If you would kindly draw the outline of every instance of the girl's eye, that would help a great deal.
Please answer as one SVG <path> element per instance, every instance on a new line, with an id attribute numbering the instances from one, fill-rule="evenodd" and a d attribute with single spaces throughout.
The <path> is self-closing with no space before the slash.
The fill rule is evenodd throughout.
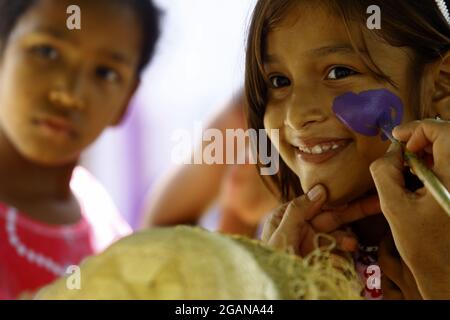
<path id="1" fill-rule="evenodd" d="M 58 50 L 53 47 L 49 45 L 41 45 L 33 47 L 33 50 L 36 54 L 45 59 L 52 60 L 54 60 L 58 58 L 59 56 L 60 55 Z"/>
<path id="2" fill-rule="evenodd" d="M 327 79 L 332 80 L 337 80 L 348 77 L 349 76 L 357 74 L 357 72 L 351 69 L 344 67 L 335 67 L 328 73 L 327 78 Z"/>
<path id="3" fill-rule="evenodd" d="M 269 80 L 274 89 L 275 88 L 278 88 L 285 87 L 290 85 L 290 81 L 288 78 L 281 76 L 273 76 L 272 78 L 271 76 Z"/>
<path id="4" fill-rule="evenodd" d="M 106 67 L 98 67 L 96 70 L 96 74 L 99 78 L 108 82 L 116 82 L 121 79 L 120 78 L 119 73 L 114 70 L 110 68 Z"/>

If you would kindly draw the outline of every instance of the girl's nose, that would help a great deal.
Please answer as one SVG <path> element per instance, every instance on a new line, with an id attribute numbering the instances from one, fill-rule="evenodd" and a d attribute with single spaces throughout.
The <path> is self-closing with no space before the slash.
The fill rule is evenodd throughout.
<path id="1" fill-rule="evenodd" d="M 50 92 L 48 98 L 51 103 L 58 107 L 82 111 L 86 106 L 85 98 L 89 75 L 88 74 L 88 70 L 81 65 L 73 65 L 69 70 L 68 68 L 64 74 L 60 74 L 55 80 L 54 86 Z"/>
<path id="2" fill-rule="evenodd" d="M 62 108 L 69 109 L 77 110 L 81 111 L 85 108 L 85 104 L 82 98 L 78 95 L 74 93 L 67 90 L 60 89 L 56 89 L 49 92 L 49 101 L 54 105 Z"/>
<path id="3" fill-rule="evenodd" d="M 301 130 L 313 124 L 322 122 L 326 120 L 327 118 L 326 110 L 321 106 L 320 99 L 313 94 L 293 94 L 287 105 L 287 110 L 285 116 L 284 125 L 294 130 Z"/>

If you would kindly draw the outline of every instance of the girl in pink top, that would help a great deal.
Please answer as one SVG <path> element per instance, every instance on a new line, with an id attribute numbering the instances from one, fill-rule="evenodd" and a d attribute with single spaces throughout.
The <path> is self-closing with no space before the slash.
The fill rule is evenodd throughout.
<path id="1" fill-rule="evenodd" d="M 138 85 L 141 72 L 151 58 L 158 33 L 158 11 L 150 1 L 133 0 L 129 1 L 35 0 L 0 0 L 0 298 L 13 299 L 34 291 L 64 273 L 68 265 L 76 265 L 85 257 L 99 251 L 116 239 L 130 232 L 129 227 L 121 220 L 107 195 L 89 174 L 76 166 L 80 155 L 107 127 L 118 124 L 125 114 L 129 101 Z M 67 8 L 76 4 L 83 13 L 81 30 L 69 30 Z"/>
<path id="2" fill-rule="evenodd" d="M 20 296 L 24 297 L 32 295 L 36 290 L 60 276 L 69 272 L 68 266 L 78 265 L 85 257 L 103 250 L 106 246 L 122 237 L 131 233 L 131 229 L 118 213 L 109 196 L 98 182 L 83 168 L 77 167 L 71 181 L 71 188 L 80 204 L 81 214 L 81 220 L 69 225 L 53 225 L 35 220 L 20 212 L 16 208 L 0 203 L 0 266 L 0 299 L 13 299 Z"/>

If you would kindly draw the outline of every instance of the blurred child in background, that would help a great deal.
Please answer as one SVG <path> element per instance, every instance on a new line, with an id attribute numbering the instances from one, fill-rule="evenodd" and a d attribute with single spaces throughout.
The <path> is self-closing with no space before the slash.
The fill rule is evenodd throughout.
<path id="1" fill-rule="evenodd" d="M 128 225 L 121 219 L 107 194 L 89 173 L 77 166 L 80 155 L 107 127 L 120 122 L 139 83 L 140 74 L 152 56 L 158 35 L 158 11 L 150 0 L 0 0 L 0 246 L 0 299 L 12 299 L 29 294 L 66 272 L 67 266 L 77 264 L 85 257 L 97 252 L 115 240 L 131 231 Z M 78 4 L 82 11 L 81 30 L 69 30 L 66 25 L 67 7 Z"/>
<path id="2" fill-rule="evenodd" d="M 147 208 L 144 214 L 145 218 L 144 227 L 173 225 L 180 224 L 198 224 L 202 216 L 206 214 L 210 206 L 216 201 L 219 213 L 217 224 L 217 230 L 222 232 L 246 235 L 253 238 L 257 235 L 258 227 L 263 219 L 271 210 L 279 205 L 278 201 L 263 181 L 257 169 L 246 160 L 246 164 L 193 164 L 180 166 L 164 177 L 156 188 L 149 196 Z M 243 113 L 244 99 L 242 92 L 230 102 L 209 124 L 206 128 L 215 128 L 220 130 L 225 138 L 227 129 L 246 129 L 244 111 Z M 248 149 L 233 150 L 236 162 L 237 154 L 244 152 L 248 153 Z M 230 150 L 224 150 L 224 159 Z M 204 142 L 201 147 L 203 148 L 210 142 Z"/>

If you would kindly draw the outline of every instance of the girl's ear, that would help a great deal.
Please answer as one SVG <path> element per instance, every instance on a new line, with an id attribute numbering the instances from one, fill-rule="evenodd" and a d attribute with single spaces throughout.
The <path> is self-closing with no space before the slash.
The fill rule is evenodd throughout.
<path id="1" fill-rule="evenodd" d="M 450 51 L 449 51 L 437 62 L 435 72 L 433 72 L 434 82 L 434 89 L 432 95 L 431 107 L 428 111 L 428 116 L 433 118 L 437 116 L 443 119 L 450 120 Z"/>

